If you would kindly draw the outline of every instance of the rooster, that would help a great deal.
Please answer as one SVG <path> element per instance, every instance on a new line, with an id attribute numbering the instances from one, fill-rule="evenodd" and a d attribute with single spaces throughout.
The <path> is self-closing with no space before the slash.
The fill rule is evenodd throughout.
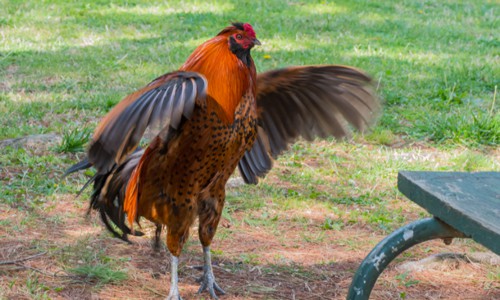
<path id="1" fill-rule="evenodd" d="M 237 166 L 245 182 L 254 184 L 272 168 L 273 160 L 300 136 L 310 141 L 316 137 L 343 137 L 349 134 L 351 126 L 361 131 L 372 125 L 381 105 L 373 91 L 370 77 L 360 71 L 350 67 L 335 65 L 290 67 L 266 72 L 258 75 L 250 52 L 252 48 L 260 43 L 252 26 L 247 23 L 233 23 L 215 36 L 197 47 L 182 66 L 176 71 L 160 76 L 143 88 L 127 96 L 106 115 L 95 130 L 87 152 L 87 158 L 71 167 L 67 174 L 93 166 L 97 170 L 96 174 L 87 184 L 93 182 L 94 186 L 90 208 L 98 211 L 106 227 L 116 236 L 126 240 L 128 234 L 141 234 L 132 227 L 142 217 L 157 224 L 156 238 L 161 232 L 162 226 L 166 227 L 166 244 L 171 256 L 171 283 L 168 299 L 180 299 L 178 287 L 178 258 L 189 235 L 189 229 L 198 217 L 199 223 L 198 235 L 203 247 L 204 263 L 199 292 L 208 291 L 212 298 L 225 293 L 215 280 L 211 262 L 210 245 L 217 229 L 225 201 L 225 184 Z M 145 150 L 138 147 L 147 128 L 153 137 Z"/>

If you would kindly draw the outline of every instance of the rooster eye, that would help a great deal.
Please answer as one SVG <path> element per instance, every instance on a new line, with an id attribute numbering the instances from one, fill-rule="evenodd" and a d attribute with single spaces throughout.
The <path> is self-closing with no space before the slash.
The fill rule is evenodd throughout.
<path id="1" fill-rule="evenodd" d="M 241 34 L 237 34 L 236 37 L 239 41 L 240 40 L 242 39 L 242 35 Z"/>

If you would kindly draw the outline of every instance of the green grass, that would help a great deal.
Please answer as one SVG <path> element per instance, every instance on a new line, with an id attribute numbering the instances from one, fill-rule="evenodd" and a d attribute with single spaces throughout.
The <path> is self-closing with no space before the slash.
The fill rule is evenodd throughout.
<path id="1" fill-rule="evenodd" d="M 25 284 L 26 289 L 30 296 L 34 299 L 50 299 L 50 297 L 47 291 L 51 289 L 45 285 L 44 284 L 39 282 L 38 274 L 34 272 L 26 279 Z"/>
<path id="2" fill-rule="evenodd" d="M 2 203 L 7 203 L 15 206 L 26 207 L 36 206 L 46 201 L 57 192 L 65 192 L 70 187 L 60 184 L 61 166 L 67 165 L 67 160 L 60 156 L 51 153 L 46 155 L 33 155 L 33 152 L 20 148 L 18 149 L 7 147 L 0 152 L 1 177 L 2 187 L 0 199 Z"/>
<path id="3" fill-rule="evenodd" d="M 114 283 L 122 281 L 128 278 L 127 274 L 123 271 L 115 270 L 111 269 L 109 265 L 104 264 L 100 265 L 86 265 L 71 269 L 68 270 L 69 272 L 83 277 L 87 280 L 93 281 L 97 281 L 97 285 L 102 285 L 110 283 Z"/>
<path id="4" fill-rule="evenodd" d="M 86 127 L 82 129 L 76 128 L 71 130 L 64 133 L 61 143 L 57 146 L 56 146 L 55 150 L 59 152 L 71 152 L 75 153 L 78 152 L 82 152 L 85 150 L 85 146 L 88 142 L 91 136 L 91 131 Z"/>
<path id="5" fill-rule="evenodd" d="M 124 258 L 113 258 L 106 255 L 106 250 L 102 245 L 98 245 L 99 242 L 89 236 L 76 240 L 75 242 L 60 249 L 56 249 L 53 255 L 60 265 L 64 266 L 65 270 L 68 274 L 77 275 L 83 280 L 87 281 L 99 286 L 111 283 L 116 283 L 124 280 L 128 278 L 126 270 L 120 268 L 120 265 Z M 75 267 L 76 263 L 79 265 Z"/>
<path id="6" fill-rule="evenodd" d="M 397 4 L 390 1 L 338 1 L 334 2 L 314 1 L 291 3 L 280 1 L 189 1 L 148 4 L 140 1 L 113 2 L 97 1 L 91 3 L 55 1 L 48 3 L 10 1 L 1 7 L 0 30 L 2 37 L 0 52 L 0 113 L 10 116 L 1 120 L 0 139 L 42 132 L 65 132 L 68 127 L 95 126 L 96 118 L 100 117 L 125 95 L 163 73 L 178 68 L 195 46 L 214 35 L 231 20 L 243 20 L 254 24 L 259 38 L 265 43 L 253 52 L 259 71 L 288 65 L 337 63 L 358 66 L 373 75 L 386 106 L 378 131 L 384 133 L 381 143 L 389 143 L 393 134 L 410 139 L 428 139 L 435 143 L 463 144 L 471 147 L 499 145 L 498 104 L 494 96 L 500 70 L 498 59 L 499 34 L 493 28 L 499 28 L 498 9 L 493 2 L 475 1 L 464 3 L 433 1 L 407 1 Z"/>
<path id="7" fill-rule="evenodd" d="M 262 1 L 165 1 L 160 3 L 147 1 L 10 1 L 1 4 L 0 10 L 0 140 L 34 134 L 55 133 L 62 137 L 61 143 L 47 149 L 0 148 L 0 205 L 30 213 L 22 221 L 0 220 L 0 224 L 13 234 L 21 233 L 34 224 L 42 211 L 54 206 L 63 195 L 74 195 L 88 178 L 88 173 L 61 179 L 64 170 L 81 157 L 90 134 L 104 114 L 126 95 L 164 73 L 178 68 L 194 48 L 234 20 L 252 23 L 262 44 L 252 52 L 259 72 L 290 65 L 323 64 L 341 64 L 355 66 L 371 74 L 385 106 L 377 126 L 369 133 L 345 141 L 299 142 L 281 157 L 274 170 L 257 186 L 242 186 L 228 190 L 223 217 L 237 228 L 259 228 L 274 235 L 279 240 L 284 239 L 282 229 L 287 223 L 303 231 L 297 239 L 304 243 L 317 244 L 325 242 L 330 235 L 354 228 L 384 234 L 426 213 L 403 198 L 395 188 L 398 170 L 499 171 L 500 119 L 498 93 L 500 66 L 499 8 L 494 1 L 367 1 Z M 124 272 L 110 262 L 103 253 L 81 250 L 78 244 L 70 246 L 58 260 L 68 270 L 78 255 L 84 263 L 72 271 L 105 283 L 120 277 Z M 27 289 L 32 297 L 45 298 L 45 287 L 33 276 L 26 279 Z M 363 247 L 358 240 L 345 238 L 342 247 L 359 251 Z M 259 257 L 251 253 L 238 258 L 246 264 L 259 264 Z M 232 239 L 237 231 L 219 230 L 216 240 Z M 306 212 L 319 210 L 328 214 L 314 221 Z M 64 223 L 65 216 L 48 219 L 54 228 Z M 74 205 L 84 207 L 89 195 L 87 190 Z M 407 277 L 397 278 L 401 285 L 408 285 Z M 489 275 L 498 278 L 498 272 Z"/>

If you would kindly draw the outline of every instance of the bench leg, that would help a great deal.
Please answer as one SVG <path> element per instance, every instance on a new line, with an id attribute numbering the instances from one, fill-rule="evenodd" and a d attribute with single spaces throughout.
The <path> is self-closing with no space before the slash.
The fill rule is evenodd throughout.
<path id="1" fill-rule="evenodd" d="M 362 262 L 353 278 L 347 297 L 348 300 L 360 300 L 369 299 L 371 291 L 378 277 L 390 262 L 405 250 L 415 245 L 433 239 L 463 237 L 465 236 L 437 218 L 427 218 L 422 220 L 416 221 L 400 228 L 388 236 L 378 244 L 375 247 Z"/>

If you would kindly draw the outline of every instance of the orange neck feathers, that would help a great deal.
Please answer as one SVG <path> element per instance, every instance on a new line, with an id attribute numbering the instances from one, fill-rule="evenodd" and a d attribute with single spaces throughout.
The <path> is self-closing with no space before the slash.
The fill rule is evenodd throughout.
<path id="1" fill-rule="evenodd" d="M 182 71 L 192 71 L 200 73 L 206 77 L 208 84 L 207 94 L 219 104 L 220 109 L 213 107 L 208 109 L 223 110 L 224 114 L 219 116 L 223 120 L 229 123 L 234 122 L 234 115 L 236 108 L 247 91 L 251 87 L 255 96 L 256 72 L 253 60 L 248 67 L 230 51 L 228 43 L 229 32 L 224 32 L 200 45 L 190 56 L 180 69 Z"/>

